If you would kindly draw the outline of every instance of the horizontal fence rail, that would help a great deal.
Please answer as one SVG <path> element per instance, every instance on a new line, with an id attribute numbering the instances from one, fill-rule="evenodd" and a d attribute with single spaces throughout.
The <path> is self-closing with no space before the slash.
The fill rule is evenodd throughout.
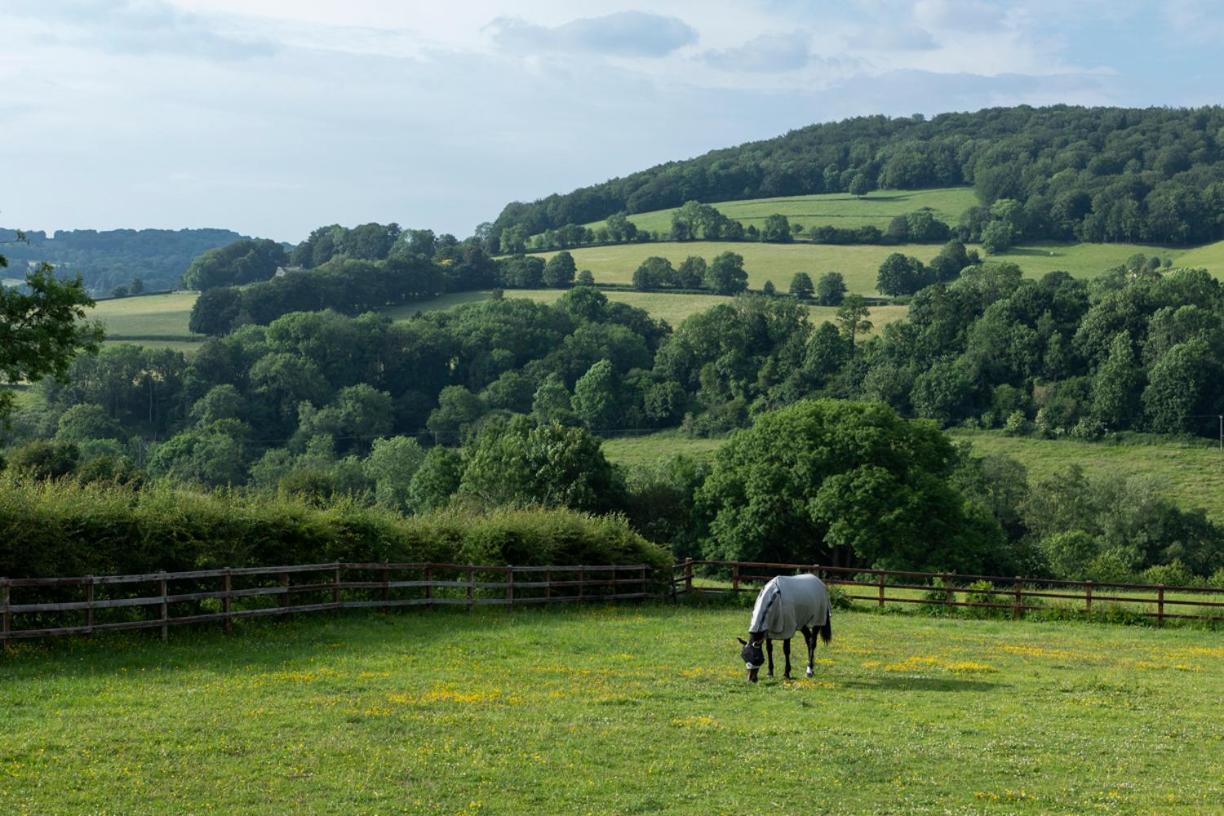
<path id="1" fill-rule="evenodd" d="M 358 608 L 514 606 L 560 603 L 600 602 L 658 597 L 660 584 L 648 565 L 586 565 L 502 566 L 436 563 L 335 563 L 216 569 L 124 575 L 12 579 L 0 577 L 0 643 L 14 640 L 140 629 L 158 629 L 165 640 L 170 626 L 218 622 L 229 632 L 237 619 Z"/>
<path id="2" fill-rule="evenodd" d="M 685 559 L 674 566 L 671 591 L 673 598 L 684 594 L 709 595 L 758 591 L 760 586 L 779 574 L 817 573 L 827 584 L 843 588 L 843 596 L 852 601 L 870 601 L 882 608 L 889 603 L 922 605 L 931 607 L 997 610 L 1018 618 L 1031 611 L 1047 611 L 1049 599 L 1074 602 L 1074 608 L 1090 616 L 1104 604 L 1139 606 L 1129 612 L 1156 620 L 1158 627 L 1168 620 L 1224 621 L 1224 590 L 1208 587 L 1191 587 L 1154 584 L 1133 584 L 1034 578 L 888 570 L 806 564 Z M 701 578 L 718 578 L 723 585 L 700 585 Z"/>

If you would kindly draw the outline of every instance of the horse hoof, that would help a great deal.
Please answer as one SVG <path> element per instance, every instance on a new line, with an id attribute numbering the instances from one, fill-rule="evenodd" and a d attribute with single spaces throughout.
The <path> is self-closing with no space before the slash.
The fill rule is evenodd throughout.
<path id="1" fill-rule="evenodd" d="M 806 677 L 810 679 L 813 677 L 813 672 L 811 669 L 807 669 L 805 673 Z"/>

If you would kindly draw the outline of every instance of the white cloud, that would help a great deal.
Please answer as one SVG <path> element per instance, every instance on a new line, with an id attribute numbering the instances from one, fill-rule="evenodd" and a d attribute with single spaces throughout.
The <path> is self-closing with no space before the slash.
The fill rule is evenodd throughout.
<path id="1" fill-rule="evenodd" d="M 499 45 L 515 50 L 534 51 L 584 52 L 625 57 L 662 57 L 697 41 L 697 31 L 681 19 L 634 11 L 625 11 L 592 18 L 579 18 L 554 27 L 535 24 L 516 17 L 497 17 L 485 29 Z"/>
<path id="2" fill-rule="evenodd" d="M 811 63 L 810 34 L 800 31 L 785 33 L 772 33 L 759 36 L 735 48 L 710 51 L 703 54 L 703 59 L 711 65 L 724 71 L 775 72 L 793 71 Z"/>

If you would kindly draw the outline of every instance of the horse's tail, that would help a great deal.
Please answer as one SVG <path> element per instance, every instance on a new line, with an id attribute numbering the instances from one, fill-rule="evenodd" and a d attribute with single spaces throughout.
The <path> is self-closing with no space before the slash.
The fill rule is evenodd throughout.
<path id="1" fill-rule="evenodd" d="M 820 636 L 824 643 L 827 644 L 831 641 L 832 636 L 831 619 L 831 610 L 826 612 L 826 620 L 822 627 L 819 629 Z"/>

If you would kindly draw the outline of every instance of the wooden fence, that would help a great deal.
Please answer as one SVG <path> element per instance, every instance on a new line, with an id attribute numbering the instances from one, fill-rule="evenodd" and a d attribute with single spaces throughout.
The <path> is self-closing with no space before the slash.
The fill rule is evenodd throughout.
<path id="1" fill-rule="evenodd" d="M 140 629 L 159 629 L 164 640 L 170 626 L 219 622 L 230 632 L 235 619 L 359 608 L 373 608 L 550 604 L 648 598 L 658 587 L 648 565 L 610 565 L 499 566 L 432 563 L 331 563 L 324 564 L 201 570 L 183 572 L 61 578 L 0 579 L 0 641 Z"/>
<path id="2" fill-rule="evenodd" d="M 1212 588 L 1138 584 L 1082 582 L 1060 580 L 905 571 L 762 562 L 742 562 L 687 559 L 674 566 L 671 595 L 758 592 L 759 586 L 779 574 L 815 573 L 828 584 L 845 588 L 844 596 L 850 600 L 872 602 L 882 608 L 888 603 L 998 610 L 1019 619 L 1028 611 L 1048 611 L 1050 600 L 1070 601 L 1076 610 L 1090 615 L 1103 604 L 1122 605 L 1130 612 L 1154 619 L 1158 626 L 1171 619 L 1224 622 L 1224 590 Z M 717 577 L 722 585 L 699 585 L 702 576 Z"/>

